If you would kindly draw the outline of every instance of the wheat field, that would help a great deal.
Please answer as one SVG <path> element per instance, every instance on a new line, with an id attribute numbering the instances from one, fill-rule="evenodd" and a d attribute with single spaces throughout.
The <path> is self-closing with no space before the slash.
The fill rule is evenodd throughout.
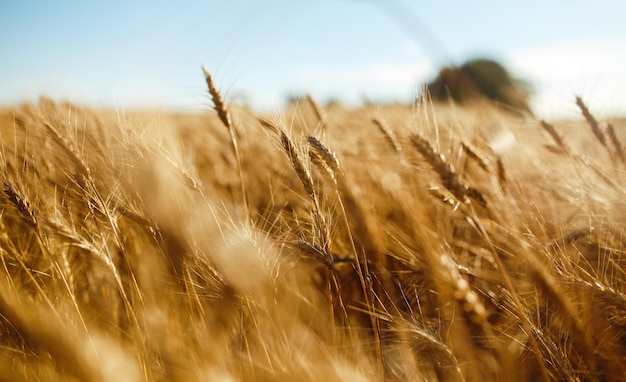
<path id="1" fill-rule="evenodd" d="M 96 110 L 42 98 L 38 103 L 2 108 L 0 119 L 2 189 L 0 203 L 0 381 L 522 381 L 626 381 L 625 177 L 626 161 L 621 143 L 625 120 L 597 121 L 582 99 L 571 100 L 581 108 L 581 121 L 545 121 L 515 116 L 484 102 L 466 106 L 432 103 L 425 94 L 412 105 L 369 105 L 356 109 L 319 105 L 309 97 L 274 115 L 259 115 L 243 107 L 228 107 L 205 70 L 213 111 L 196 114 L 150 111 Z"/>

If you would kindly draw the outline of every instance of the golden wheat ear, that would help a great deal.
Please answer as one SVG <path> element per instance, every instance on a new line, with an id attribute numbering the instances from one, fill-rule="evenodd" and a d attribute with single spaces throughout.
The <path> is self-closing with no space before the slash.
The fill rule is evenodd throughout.
<path id="1" fill-rule="evenodd" d="M 599 123 L 591 113 L 586 105 L 580 96 L 576 96 L 576 105 L 580 108 L 583 115 L 585 119 L 589 125 L 594 135 L 600 143 L 604 146 L 606 146 L 606 139 L 602 131 L 599 126 Z"/>
<path id="2" fill-rule="evenodd" d="M 560 134 L 556 131 L 555 127 L 549 123 L 541 119 L 540 125 L 550 136 L 555 143 L 556 143 L 558 147 L 563 153 L 568 154 L 570 153 L 570 149 L 565 143 L 563 139 Z"/>
<path id="3" fill-rule="evenodd" d="M 618 137 L 615 131 L 613 124 L 609 123 L 608 125 L 607 123 L 607 133 L 615 149 L 618 156 L 618 157 L 623 164 L 626 164 L 626 159 L 622 146 L 621 142 Z"/>
<path id="4" fill-rule="evenodd" d="M 402 156 L 402 148 L 394 132 L 390 129 L 382 122 L 378 118 L 373 118 L 372 121 L 381 132 L 384 135 L 385 139 L 393 149 L 398 155 Z"/>
<path id="5" fill-rule="evenodd" d="M 5 180 L 4 185 L 4 192 L 11 202 L 18 210 L 24 222 L 32 227 L 36 227 L 38 223 L 35 213 L 30 204 L 28 200 L 15 188 L 11 182 Z"/>
<path id="6" fill-rule="evenodd" d="M 322 164 L 327 172 L 328 172 L 332 179 L 336 181 L 336 176 L 344 174 L 337 158 L 333 152 L 329 149 L 318 139 L 314 136 L 309 136 L 307 139 L 309 145 L 313 150 L 309 152 L 313 154 L 322 159 Z"/>
<path id="7" fill-rule="evenodd" d="M 220 93 L 216 87 L 212 76 L 206 67 L 202 66 L 202 68 L 205 78 L 206 83 L 214 105 L 214 109 L 223 125 L 227 128 L 229 135 L 233 151 L 237 165 L 238 174 L 240 179 L 241 201 L 243 206 L 246 219 L 250 219 L 249 207 L 242 162 L 236 133 L 231 119 L 231 115 Z"/>
<path id="8" fill-rule="evenodd" d="M 220 93 L 216 87 L 212 76 L 206 67 L 202 66 L 202 68 L 205 78 L 206 83 L 214 105 L 214 109 L 222 123 L 230 130 L 232 124 L 229 110 L 227 108 Z"/>
<path id="9" fill-rule="evenodd" d="M 445 188 L 449 190 L 458 200 L 465 201 L 469 199 L 473 200 L 483 207 L 487 208 L 487 202 L 481 192 L 474 188 L 466 185 L 460 181 L 459 176 L 451 165 L 445 161 L 445 157 L 441 154 L 437 154 L 428 140 L 416 133 L 411 137 L 411 141 L 420 154 L 439 176 Z"/>

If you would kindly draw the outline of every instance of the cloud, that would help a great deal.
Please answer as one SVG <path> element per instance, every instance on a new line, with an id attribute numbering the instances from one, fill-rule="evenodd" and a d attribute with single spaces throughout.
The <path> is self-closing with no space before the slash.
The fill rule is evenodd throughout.
<path id="1" fill-rule="evenodd" d="M 623 64 L 626 60 L 626 45 L 622 42 L 590 39 L 547 45 L 536 46 L 514 52 L 506 57 L 506 64 L 515 74 L 531 82 L 536 91 L 532 107 L 541 118 L 548 118 L 578 117 L 579 113 L 574 103 L 574 96 L 579 94 L 594 111 L 606 117 L 626 114 L 626 68 Z"/>
<path id="2" fill-rule="evenodd" d="M 607 118 L 626 115 L 626 66 L 622 65 L 626 60 L 626 45 L 609 40 L 584 40 L 532 46 L 503 55 L 503 63 L 517 76 L 530 82 L 534 91 L 531 105 L 538 116 L 545 119 L 580 118 L 580 112 L 574 103 L 575 95 L 580 95 L 599 118 Z M 255 93 L 255 101 L 265 106 L 279 107 L 275 102 L 271 103 L 267 99 L 282 100 L 289 91 L 310 93 L 321 102 L 333 98 L 352 105 L 358 105 L 364 97 L 373 101 L 410 101 L 421 85 L 436 75 L 438 69 L 428 62 L 416 59 L 409 62 L 380 61 L 358 65 L 343 65 L 337 66 L 321 64 L 304 66 L 285 76 L 286 87 L 270 93 L 265 87 L 260 96 Z"/>
<path id="3" fill-rule="evenodd" d="M 334 67 L 323 65 L 306 66 L 296 72 L 295 81 L 298 86 L 314 94 L 321 94 L 327 96 L 335 95 L 348 102 L 356 102 L 362 95 L 375 100 L 406 100 L 413 95 L 417 84 L 426 80 L 432 74 L 433 68 L 428 62 L 409 63 L 378 62 L 360 66 L 346 66 Z"/>

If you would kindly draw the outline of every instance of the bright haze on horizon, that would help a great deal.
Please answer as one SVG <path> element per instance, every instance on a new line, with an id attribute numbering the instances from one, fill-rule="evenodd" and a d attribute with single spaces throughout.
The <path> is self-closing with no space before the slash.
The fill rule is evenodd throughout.
<path id="1" fill-rule="evenodd" d="M 40 95 L 90 105 L 122 108 L 155 106 L 175 110 L 209 109 L 210 105 L 199 65 L 209 67 L 227 100 L 247 102 L 257 109 L 273 111 L 283 106 L 288 96 L 308 93 L 321 103 L 332 99 L 356 106 L 363 100 L 411 102 L 422 85 L 434 77 L 442 64 L 461 64 L 469 58 L 490 57 L 502 63 L 515 76 L 529 82 L 534 90 L 533 108 L 542 118 L 579 117 L 573 98 L 579 94 L 599 117 L 626 116 L 626 1 L 583 1 L 469 2 L 446 0 L 437 2 L 356 0 L 190 1 L 127 1 L 89 2 L 73 0 L 60 2 L 42 1 L 16 1 L 0 4 L 0 105 L 37 100 Z"/>

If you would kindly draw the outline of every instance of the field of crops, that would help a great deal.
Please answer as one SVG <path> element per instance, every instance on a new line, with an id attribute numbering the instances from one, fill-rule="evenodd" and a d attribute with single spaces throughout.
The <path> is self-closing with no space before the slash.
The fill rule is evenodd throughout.
<path id="1" fill-rule="evenodd" d="M 180 114 L 157 111 L 95 110 L 42 98 L 39 103 L 4 108 L 0 113 L 0 170 L 3 182 L 0 197 L 0 381 L 275 381 L 377 381 L 381 380 L 424 381 L 626 381 L 626 246 L 624 120 L 596 121 L 581 99 L 571 99 L 582 110 L 579 121 L 542 121 L 505 112 L 485 102 L 461 106 L 432 102 L 424 95 L 412 105 L 368 105 L 358 109 L 319 104 L 307 97 L 278 114 L 260 115 L 242 107 L 227 108 L 207 75 L 212 102 L 202 114 Z"/>

